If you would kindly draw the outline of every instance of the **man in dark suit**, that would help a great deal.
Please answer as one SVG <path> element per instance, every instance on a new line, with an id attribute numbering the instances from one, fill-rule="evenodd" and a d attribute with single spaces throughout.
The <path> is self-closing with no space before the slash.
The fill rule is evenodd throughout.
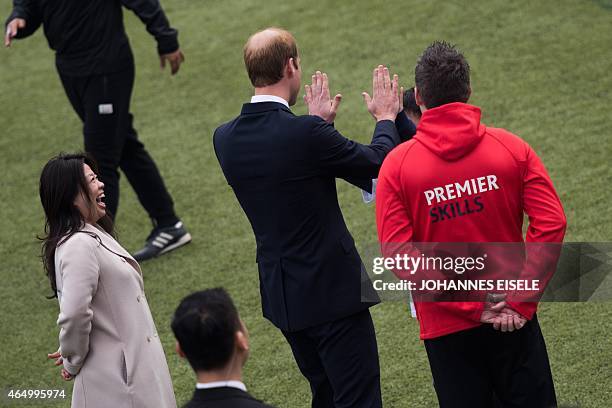
<path id="1" fill-rule="evenodd" d="M 310 383 L 313 396 L 312 407 L 381 407 L 379 360 L 374 327 L 368 308 L 378 301 L 367 278 L 353 239 L 346 226 L 338 203 L 335 179 L 342 178 L 371 191 L 371 179 L 376 178 L 384 157 L 401 141 L 393 121 L 402 107 L 397 75 L 391 80 L 388 69 L 382 66 L 375 68 L 373 78 L 373 96 L 363 93 L 369 111 L 377 121 L 371 145 L 363 145 L 345 138 L 332 125 L 341 96 L 330 99 L 327 76 L 317 71 L 306 91 L 305 99 L 310 115 L 295 116 L 288 107 L 295 104 L 301 85 L 301 67 L 296 42 L 290 33 L 282 29 L 270 28 L 252 35 L 244 46 L 244 61 L 256 93 L 237 118 L 219 127 L 214 133 L 214 147 L 223 172 L 252 226 L 256 240 L 263 315 L 282 331 L 290 345 L 299 368 Z"/>
<path id="2" fill-rule="evenodd" d="M 184 408 L 272 408 L 249 395 L 242 380 L 242 369 L 248 357 L 249 344 L 247 331 L 230 297 L 224 289 L 216 288 L 193 293 L 182 300 L 175 313 L 171 326 L 177 340 L 176 347 L 178 353 L 181 357 L 186 358 L 196 373 L 197 379 L 196 389 L 190 402 Z"/>

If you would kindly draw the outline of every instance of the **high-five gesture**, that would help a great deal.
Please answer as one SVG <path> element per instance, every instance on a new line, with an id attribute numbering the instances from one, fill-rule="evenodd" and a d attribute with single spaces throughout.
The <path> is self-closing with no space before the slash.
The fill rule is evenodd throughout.
<path id="1" fill-rule="evenodd" d="M 317 71 L 312 77 L 312 85 L 305 85 L 305 91 L 304 100 L 308 107 L 309 114 L 319 116 L 329 123 L 333 123 L 337 110 L 342 98 L 342 94 L 337 94 L 332 102 L 330 95 L 327 74 Z"/>
<path id="2" fill-rule="evenodd" d="M 402 100 L 403 88 L 400 89 L 398 83 L 398 75 L 394 75 L 391 81 L 389 71 L 387 67 L 380 65 L 373 70 L 373 86 L 372 97 L 366 92 L 362 92 L 368 110 L 377 121 L 386 120 L 390 120 L 394 121 L 402 105 Z"/>

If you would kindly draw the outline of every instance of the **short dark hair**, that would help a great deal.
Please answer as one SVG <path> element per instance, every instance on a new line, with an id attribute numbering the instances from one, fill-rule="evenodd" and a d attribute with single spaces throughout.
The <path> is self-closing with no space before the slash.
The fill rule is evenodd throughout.
<path id="1" fill-rule="evenodd" d="M 424 50 L 415 68 L 415 83 L 423 102 L 428 109 L 454 102 L 467 102 L 470 95 L 470 68 L 466 59 L 456 47 L 444 41 L 436 41 Z"/>
<path id="2" fill-rule="evenodd" d="M 227 292 L 222 288 L 214 288 L 193 293 L 183 299 L 176 310 L 172 320 L 171 327 L 178 342 L 189 363 L 195 371 L 204 371 L 222 368 L 228 363 L 234 351 L 235 343 L 235 333 L 242 328 L 237 310 Z"/>
<path id="3" fill-rule="evenodd" d="M 254 87 L 262 87 L 272 85 L 278 82 L 283 78 L 285 65 L 290 58 L 294 58 L 294 65 L 297 69 L 297 63 L 298 51 L 295 39 L 291 33 L 283 29 L 273 27 L 256 33 L 251 36 L 244 47 L 244 61 L 250 81 Z M 265 44 L 258 46 L 253 46 L 252 39 L 264 31 L 274 31 L 276 35 L 270 39 Z"/>
<path id="4" fill-rule="evenodd" d="M 415 97 L 415 90 L 413 86 L 404 92 L 403 99 L 403 106 L 404 110 L 420 118 L 422 114 L 419 106 L 417 105 Z"/>

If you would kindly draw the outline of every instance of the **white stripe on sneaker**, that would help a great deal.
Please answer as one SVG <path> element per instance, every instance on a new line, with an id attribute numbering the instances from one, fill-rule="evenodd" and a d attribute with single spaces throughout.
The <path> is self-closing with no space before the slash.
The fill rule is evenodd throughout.
<path id="1" fill-rule="evenodd" d="M 177 248 L 191 242 L 192 238 L 190 234 L 186 233 L 175 243 L 163 249 L 158 255 L 160 255 Z"/>

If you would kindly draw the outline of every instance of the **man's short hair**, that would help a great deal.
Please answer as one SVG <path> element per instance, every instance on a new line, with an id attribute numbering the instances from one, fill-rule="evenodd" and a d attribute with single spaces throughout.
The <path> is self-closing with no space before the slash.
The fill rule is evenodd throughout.
<path id="1" fill-rule="evenodd" d="M 179 343 L 182 350 L 190 364 L 195 371 L 206 371 L 225 367 L 231 358 L 235 348 L 235 333 L 241 329 L 241 325 L 238 313 L 228 293 L 222 288 L 214 288 L 193 293 L 183 299 L 176 310 L 171 325 L 174 334 Z"/>
<path id="2" fill-rule="evenodd" d="M 428 109 L 437 107 L 447 103 L 458 102 L 466 103 L 470 95 L 470 70 L 468 62 L 455 46 L 443 41 L 436 41 L 423 52 L 415 68 L 415 83 L 422 101 Z"/>
<path id="3" fill-rule="evenodd" d="M 419 106 L 417 105 L 415 97 L 415 90 L 413 86 L 404 92 L 403 99 L 403 106 L 404 110 L 420 118 L 422 115 L 422 113 Z"/>
<path id="4" fill-rule="evenodd" d="M 244 47 L 244 60 L 247 72 L 251 82 L 254 87 L 262 87 L 272 85 L 278 82 L 282 79 L 285 65 L 290 58 L 294 58 L 294 62 L 297 69 L 297 63 L 298 51 L 295 39 L 291 33 L 283 29 L 277 28 L 268 28 L 252 35 L 248 40 Z M 261 33 L 270 31 L 272 35 L 268 38 L 262 39 L 261 43 L 253 44 L 253 38 L 256 36 L 261 37 Z"/>

